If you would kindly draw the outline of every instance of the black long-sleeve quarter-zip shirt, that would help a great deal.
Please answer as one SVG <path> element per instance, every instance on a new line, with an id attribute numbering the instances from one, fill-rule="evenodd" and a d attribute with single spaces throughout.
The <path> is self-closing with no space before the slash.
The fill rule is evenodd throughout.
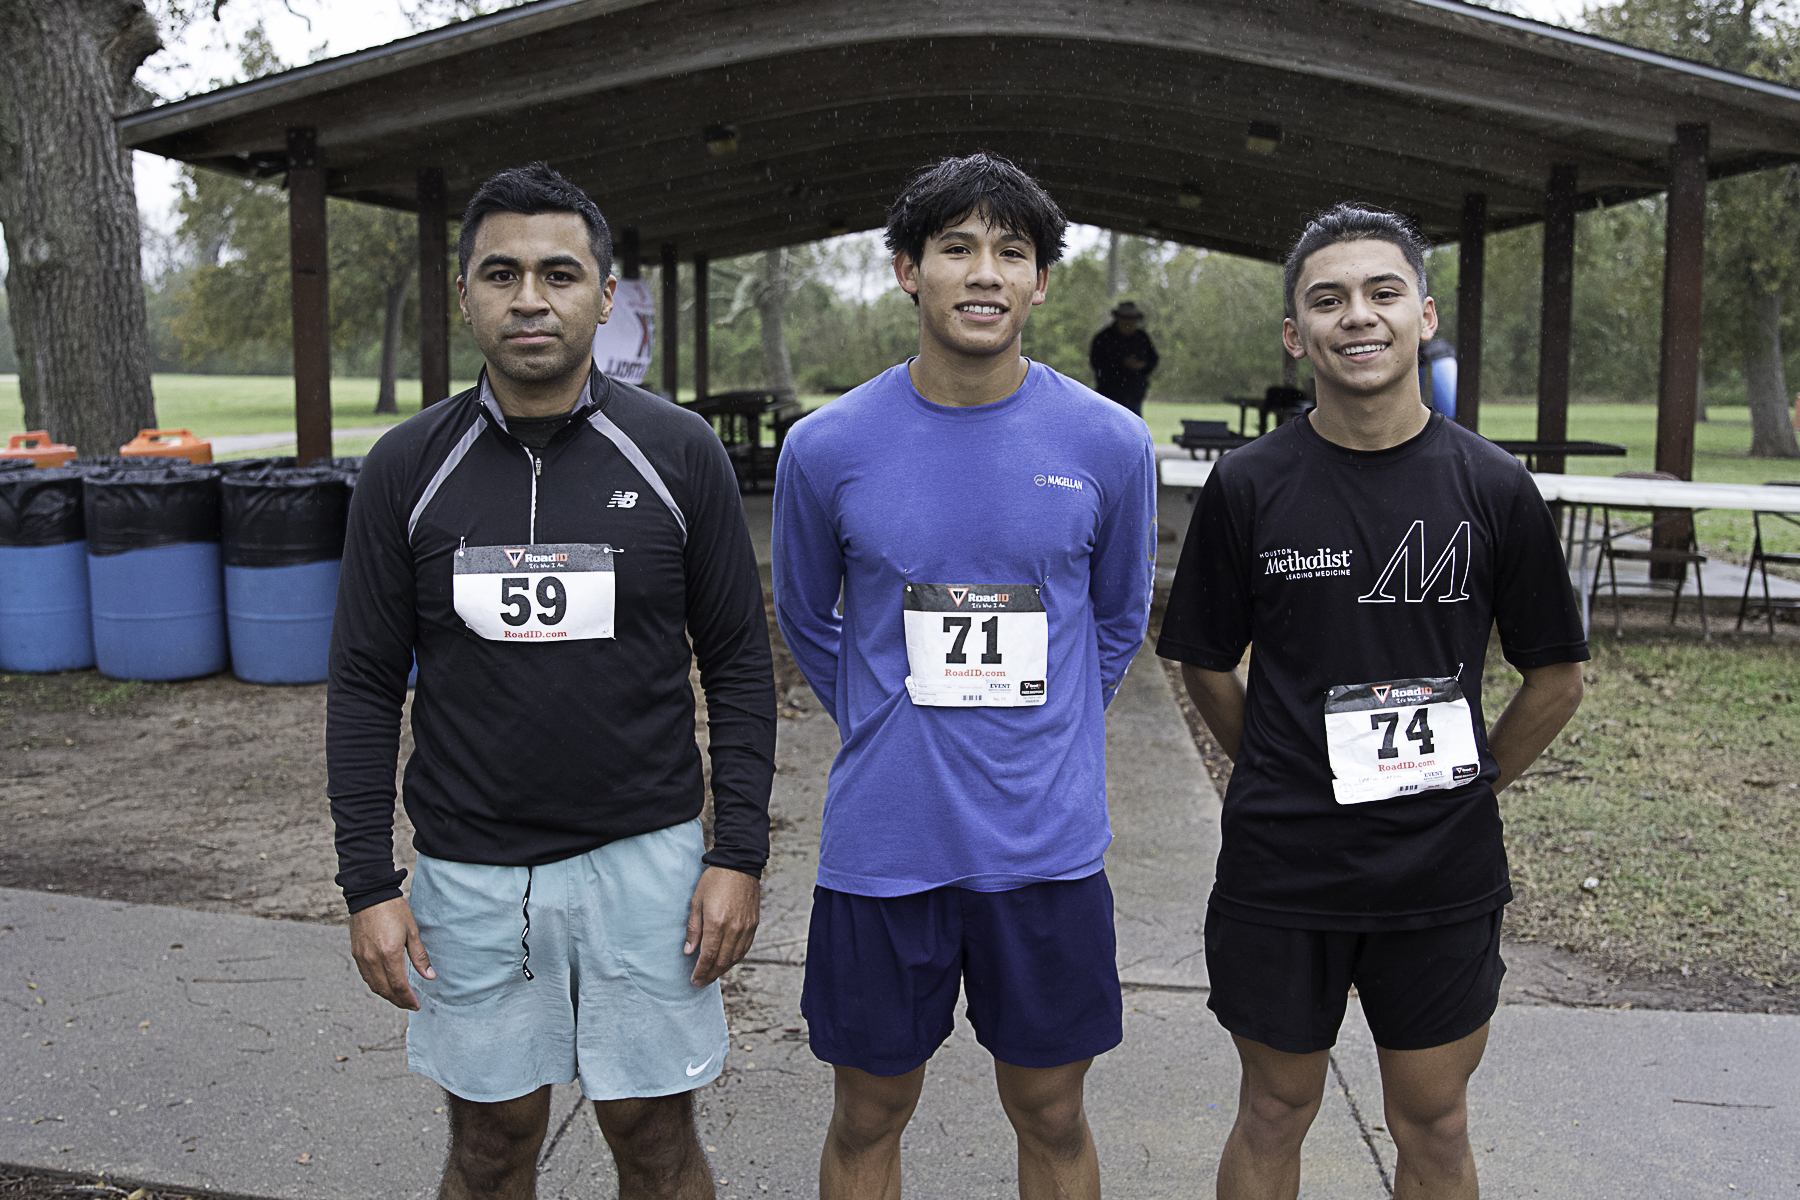
<path id="1" fill-rule="evenodd" d="M 695 739 L 689 656 L 697 658 L 708 705 L 716 841 L 705 862 L 758 876 L 766 860 L 776 704 L 762 590 L 732 468 L 716 435 L 702 417 L 596 372 L 570 420 L 539 450 L 514 438 L 485 384 L 429 408 L 385 434 L 368 456 L 352 501 L 331 646 L 327 736 L 329 787 L 342 887 L 351 913 L 401 895 L 391 836 L 400 715 L 415 651 L 419 673 L 412 715 L 415 750 L 405 769 L 403 795 L 420 853 L 453 861 L 516 866 L 549 863 L 695 818 L 703 806 L 703 769 Z M 611 559 L 612 635 L 567 640 L 583 588 L 565 575 L 547 584 L 521 553 L 573 546 L 575 566 Z M 521 564 L 521 579 L 456 576 L 458 558 L 484 549 L 494 562 Z M 458 611 L 456 579 L 463 580 L 465 613 L 476 600 L 493 608 L 486 638 Z"/>

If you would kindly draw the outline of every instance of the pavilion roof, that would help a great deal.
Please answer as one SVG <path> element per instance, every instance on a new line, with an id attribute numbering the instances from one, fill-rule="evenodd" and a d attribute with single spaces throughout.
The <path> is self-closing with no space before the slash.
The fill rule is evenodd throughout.
<path id="1" fill-rule="evenodd" d="M 1265 258 L 1278 257 L 1311 212 L 1343 199 L 1361 199 L 1410 214 L 1435 241 L 1457 238 L 1465 193 L 1486 194 L 1490 230 L 1541 220 L 1551 166 L 1575 164 L 1583 204 L 1604 205 L 1663 191 L 1677 124 L 1707 123 L 1713 177 L 1800 160 L 1800 91 L 1450 0 L 888 0 L 545 0 L 119 118 L 122 141 L 135 148 L 256 178 L 284 173 L 288 128 L 314 127 L 332 195 L 412 210 L 419 168 L 442 168 L 452 213 L 491 172 L 542 157 L 590 191 L 614 227 L 635 227 L 645 248 L 677 241 L 685 252 L 731 255 L 881 225 L 885 207 L 914 169 L 942 155 L 985 148 L 1009 155 L 1043 182 L 1074 220 Z M 717 155 L 722 136 L 728 126 L 737 149 Z"/>

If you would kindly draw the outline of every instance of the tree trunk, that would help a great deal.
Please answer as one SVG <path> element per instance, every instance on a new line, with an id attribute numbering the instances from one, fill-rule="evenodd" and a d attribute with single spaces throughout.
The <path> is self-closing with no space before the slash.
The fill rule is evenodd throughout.
<path id="1" fill-rule="evenodd" d="M 378 397 L 375 414 L 397 414 L 396 376 L 405 304 L 412 273 L 404 271 L 386 287 L 384 329 L 381 355 Z"/>
<path id="2" fill-rule="evenodd" d="M 796 392 L 785 334 L 785 310 L 790 288 L 785 250 L 776 249 L 765 252 L 762 259 L 761 278 L 756 289 L 756 306 L 760 317 L 762 353 L 768 389 L 792 395 Z"/>
<path id="3" fill-rule="evenodd" d="M 1752 281 L 1751 320 L 1744 365 L 1752 432 L 1750 456 L 1762 458 L 1800 458 L 1800 448 L 1789 414 L 1780 340 L 1780 323 L 1783 295 L 1782 290 L 1766 291 Z"/>
<path id="4" fill-rule="evenodd" d="M 0 86 L 8 95 L 0 138 L 0 224 L 4 224 L 9 257 L 8 296 L 21 358 L 21 380 L 36 397 L 37 424 L 88 453 L 111 454 L 142 427 L 155 425 L 146 306 L 140 266 L 140 233 L 130 154 L 117 140 L 111 118 L 149 100 L 132 80 L 137 67 L 161 45 L 154 20 L 141 0 L 0 0 L 0 27 L 7 31 L 7 51 L 0 55 Z"/>
<path id="5" fill-rule="evenodd" d="M 0 74 L 0 224 L 4 224 L 5 246 L 9 264 L 19 261 L 21 250 L 12 237 L 13 226 L 5 223 L 5 214 L 13 210 L 12 194 L 17 186 L 22 149 L 8 85 L 4 76 Z M 9 321 L 13 334 L 23 412 L 23 428 L 27 431 L 41 428 L 41 413 L 38 403 L 35 366 L 28 314 L 23 306 L 9 301 Z"/>

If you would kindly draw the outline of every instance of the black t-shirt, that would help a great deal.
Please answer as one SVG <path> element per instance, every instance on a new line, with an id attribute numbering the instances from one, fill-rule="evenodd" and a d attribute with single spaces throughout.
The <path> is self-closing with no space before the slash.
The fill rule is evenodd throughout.
<path id="1" fill-rule="evenodd" d="M 1496 621 L 1506 659 L 1523 669 L 1589 658 L 1554 522 L 1528 471 L 1494 444 L 1434 414 L 1419 435 L 1386 451 L 1360 452 L 1329 443 L 1301 418 L 1222 458 L 1202 491 L 1184 546 L 1157 649 L 1160 655 L 1215 671 L 1233 670 L 1253 642 L 1243 739 L 1224 803 L 1221 850 L 1211 904 L 1240 920 L 1285 927 L 1348 931 L 1422 928 L 1476 917 L 1505 904 L 1511 895 L 1480 695 L 1486 643 Z M 1336 803 L 1325 728 L 1325 694 L 1333 686 L 1429 677 L 1455 677 L 1469 703 L 1480 770 L 1471 783 L 1353 806 Z"/>

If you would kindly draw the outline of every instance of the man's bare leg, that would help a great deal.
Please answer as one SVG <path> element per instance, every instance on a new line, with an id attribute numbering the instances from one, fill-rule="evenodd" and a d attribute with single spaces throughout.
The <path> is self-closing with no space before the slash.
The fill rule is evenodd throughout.
<path id="1" fill-rule="evenodd" d="M 1217 1179 L 1218 1200 L 1294 1200 L 1299 1191 L 1301 1146 L 1321 1104 L 1330 1053 L 1290 1054 L 1233 1034 L 1242 1067 L 1239 1106 L 1236 1119 L 1222 1152 Z"/>
<path id="2" fill-rule="evenodd" d="M 922 1065 L 904 1076 L 880 1077 L 848 1066 L 835 1066 L 835 1103 L 820 1163 L 820 1200 L 898 1200 L 901 1193 L 900 1138 L 918 1102 L 926 1068 Z"/>
<path id="3" fill-rule="evenodd" d="M 1022 1200 L 1100 1200 L 1100 1182 L 1097 1153 L 1083 1105 L 1084 1077 L 1091 1065 L 1091 1058 L 1059 1067 L 1032 1069 L 995 1061 L 996 1080 L 1002 1104 L 1015 1131 L 1018 1148 L 1019 1192 Z"/>
<path id="4" fill-rule="evenodd" d="M 1483 1057 L 1489 1030 L 1485 1023 L 1479 1030 L 1455 1042 L 1423 1051 L 1378 1050 L 1388 1128 L 1398 1148 L 1394 1200 L 1477 1200 L 1479 1189 L 1467 1128 L 1467 1083 Z"/>
<path id="5" fill-rule="evenodd" d="M 692 1092 L 660 1097 L 595 1102 L 596 1118 L 614 1159 L 618 1176 L 620 1200 L 712 1200 L 715 1193 L 710 1172 L 694 1128 Z"/>
<path id="6" fill-rule="evenodd" d="M 547 1085 L 516 1099 L 495 1103 L 481 1103 L 465 1100 L 448 1093 L 451 1141 L 439 1194 L 440 1200 L 532 1200 L 535 1195 L 536 1159 L 547 1130 L 551 1091 Z"/>

